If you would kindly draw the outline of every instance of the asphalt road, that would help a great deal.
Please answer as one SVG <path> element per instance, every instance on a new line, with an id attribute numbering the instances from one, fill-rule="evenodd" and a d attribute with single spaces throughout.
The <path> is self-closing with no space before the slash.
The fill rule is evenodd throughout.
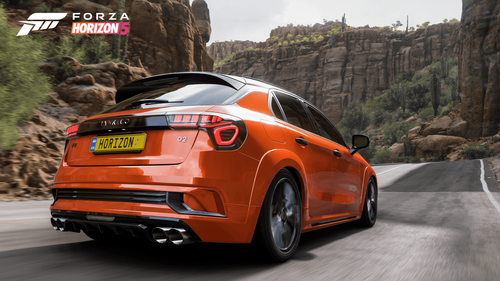
<path id="1" fill-rule="evenodd" d="M 48 208 L 51 201 L 0 203 L 0 280 L 357 280 L 500 280 L 500 208 L 495 207 L 494 202 L 500 202 L 500 190 L 488 165 L 484 160 L 484 180 L 490 193 L 485 192 L 481 180 L 481 161 L 475 160 L 443 163 L 384 165 L 374 167 L 379 177 L 379 210 L 377 224 L 371 229 L 360 228 L 352 223 L 304 234 L 297 253 L 292 259 L 283 264 L 271 263 L 261 257 L 259 252 L 250 245 L 196 244 L 180 247 L 159 245 L 147 242 L 116 245 L 101 244 L 90 240 L 83 234 L 55 232 L 50 225 Z"/>

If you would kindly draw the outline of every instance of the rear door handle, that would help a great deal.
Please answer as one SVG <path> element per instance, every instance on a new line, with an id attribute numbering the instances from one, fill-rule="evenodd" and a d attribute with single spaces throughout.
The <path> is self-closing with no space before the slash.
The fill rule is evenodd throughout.
<path id="1" fill-rule="evenodd" d="M 336 149 L 333 151 L 334 155 L 335 155 L 339 157 L 342 157 L 343 154 L 341 152 Z"/>
<path id="2" fill-rule="evenodd" d="M 308 145 L 309 143 L 309 142 L 301 137 L 297 137 L 296 139 L 295 137 L 295 141 L 300 144 L 304 145 Z"/>

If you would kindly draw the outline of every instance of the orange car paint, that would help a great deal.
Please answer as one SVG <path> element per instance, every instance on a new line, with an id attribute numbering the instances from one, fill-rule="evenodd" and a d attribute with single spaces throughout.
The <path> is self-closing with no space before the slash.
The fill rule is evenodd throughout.
<path id="1" fill-rule="evenodd" d="M 289 168 L 296 177 L 301 191 L 303 211 L 302 233 L 353 220 L 361 216 L 365 191 L 370 177 L 375 177 L 374 171 L 358 154 L 350 155 L 347 148 L 284 122 L 273 117 L 267 105 L 268 94 L 263 92 L 252 92 L 233 105 L 196 107 L 196 112 L 212 112 L 238 116 L 244 120 L 248 133 L 244 144 L 236 151 L 216 151 L 207 133 L 199 130 L 187 131 L 158 130 L 144 131 L 147 135 L 146 147 L 140 155 L 120 154 L 93 155 L 89 150 L 90 141 L 95 135 L 85 136 L 71 140 L 54 181 L 54 188 L 124 189 L 172 191 L 186 193 L 185 202 L 194 209 L 223 213 L 225 218 L 177 214 L 166 205 L 57 199 L 50 210 L 61 210 L 176 218 L 183 219 L 204 242 L 249 243 L 252 239 L 263 200 L 274 176 L 281 168 Z M 193 108 L 176 107 L 138 110 L 100 115 L 99 118 L 118 116 L 126 114 L 144 114 L 162 112 L 193 112 Z M 306 150 L 293 139 L 300 136 L 308 140 L 312 145 Z M 314 226 L 315 222 L 354 217 L 347 220 Z M 337 149 L 347 156 L 341 159 L 325 151 Z M 186 136 L 193 142 L 183 143 L 174 141 L 180 136 Z M 346 169 L 346 161 L 360 162 L 355 168 Z M 346 179 L 340 184 L 328 185 L 340 177 Z M 86 120 L 96 119 L 96 115 Z"/>

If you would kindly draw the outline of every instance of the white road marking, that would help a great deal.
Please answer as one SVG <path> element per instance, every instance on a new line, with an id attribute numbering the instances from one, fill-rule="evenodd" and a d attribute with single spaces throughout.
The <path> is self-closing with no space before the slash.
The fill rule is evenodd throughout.
<path id="1" fill-rule="evenodd" d="M 383 174 L 394 170 L 400 168 L 404 166 L 402 165 L 400 166 L 398 166 L 392 169 L 388 170 L 385 171 L 380 173 L 375 173 L 378 175 L 376 176 Z"/>
<path id="2" fill-rule="evenodd" d="M 500 205 L 495 199 L 492 195 L 488 188 L 488 187 L 484 179 L 484 173 L 485 175 L 484 169 L 484 165 L 482 159 L 480 160 L 481 164 L 481 172 L 480 179 L 484 191 L 487 195 L 492 204 L 493 204 L 498 212 L 499 214 L 500 212 Z"/>

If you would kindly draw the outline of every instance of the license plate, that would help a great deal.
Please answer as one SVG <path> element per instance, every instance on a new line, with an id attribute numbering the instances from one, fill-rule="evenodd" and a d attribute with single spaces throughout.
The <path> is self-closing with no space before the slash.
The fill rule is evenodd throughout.
<path id="1" fill-rule="evenodd" d="M 141 133 L 139 134 L 111 135 L 107 136 L 98 136 L 93 138 L 91 144 L 90 148 L 90 152 L 93 152 L 95 154 L 120 153 L 130 153 L 139 152 L 143 150 L 145 145 L 146 137 L 146 133 Z"/>

